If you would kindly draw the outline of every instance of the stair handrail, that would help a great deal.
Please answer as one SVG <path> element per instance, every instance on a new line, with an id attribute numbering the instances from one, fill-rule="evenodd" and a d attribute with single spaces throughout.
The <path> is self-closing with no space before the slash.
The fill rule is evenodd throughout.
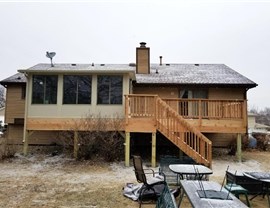
<path id="1" fill-rule="evenodd" d="M 206 165 L 211 166 L 212 156 L 212 149 L 211 151 L 212 142 L 200 132 L 197 128 L 193 126 L 188 122 L 171 107 L 164 101 L 159 97 L 156 97 L 156 115 L 160 115 L 158 114 L 158 110 L 162 104 L 167 110 L 169 112 L 173 115 L 183 127 L 184 128 L 196 135 L 206 144 L 209 149 L 210 147 L 210 151 L 208 151 L 203 155 L 191 146 L 187 144 L 192 150 L 196 152 L 196 154 L 200 154 L 199 155 L 195 155 L 201 158 L 199 159 L 204 160 L 201 162 L 208 164 Z M 158 121 L 158 116 L 156 116 L 156 120 Z M 171 141 L 171 138 L 167 138 L 170 139 Z M 182 141 L 183 143 L 185 142 L 183 141 Z"/>

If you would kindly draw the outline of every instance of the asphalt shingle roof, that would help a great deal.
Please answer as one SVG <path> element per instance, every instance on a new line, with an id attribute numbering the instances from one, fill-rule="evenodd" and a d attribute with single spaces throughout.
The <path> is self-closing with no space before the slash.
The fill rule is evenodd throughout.
<path id="1" fill-rule="evenodd" d="M 4 85 L 8 83 L 26 83 L 26 78 L 24 74 L 22 73 L 17 73 L 13 75 L 1 81 L 0 80 L 0 84 Z"/>
<path id="2" fill-rule="evenodd" d="M 38 64 L 25 70 L 19 70 L 22 71 L 67 71 L 90 71 L 88 72 L 95 71 L 101 71 L 99 72 L 106 71 L 114 71 L 121 72 L 121 71 L 125 72 L 129 71 L 133 72 L 135 67 L 129 66 L 129 64 L 94 64 L 92 67 L 92 64 L 54 64 L 54 67 L 51 67 L 51 64 L 47 64 L 41 63 L 39 64 Z"/>
<path id="3" fill-rule="evenodd" d="M 223 64 L 164 64 L 161 66 L 158 64 L 151 64 L 150 68 L 150 74 L 136 74 L 136 84 L 198 84 L 221 85 L 244 85 L 250 88 L 257 86 L 257 84 L 249 79 Z M 137 68 L 128 64 L 94 64 L 96 65 L 88 64 L 54 64 L 54 67 L 51 67 L 51 64 L 38 64 L 34 66 L 23 70 L 18 70 L 21 72 L 57 72 L 61 71 L 84 72 L 105 72 L 103 73 L 126 72 L 134 74 Z M 1 84 L 17 82 L 16 83 L 22 82 L 26 82 L 26 79 L 23 73 L 18 73 L 6 79 L 5 79 L 0 82 Z"/>
<path id="4" fill-rule="evenodd" d="M 139 84 L 221 84 L 232 85 L 230 84 L 237 85 L 235 84 L 249 85 L 255 87 L 257 84 L 227 66 L 223 64 L 174 64 L 164 65 L 160 66 L 159 64 L 151 64 L 150 74 L 136 74 L 136 83 Z"/>

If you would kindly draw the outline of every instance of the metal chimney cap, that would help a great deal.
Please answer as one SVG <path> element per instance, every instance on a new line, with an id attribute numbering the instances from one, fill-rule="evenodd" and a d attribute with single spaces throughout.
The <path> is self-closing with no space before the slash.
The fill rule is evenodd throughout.
<path id="1" fill-rule="evenodd" d="M 146 46 L 146 42 L 140 42 L 140 46 L 141 48 L 145 48 Z"/>

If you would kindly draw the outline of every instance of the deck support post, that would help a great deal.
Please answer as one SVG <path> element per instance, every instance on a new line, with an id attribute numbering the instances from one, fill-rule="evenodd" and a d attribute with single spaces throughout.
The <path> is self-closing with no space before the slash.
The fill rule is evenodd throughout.
<path id="1" fill-rule="evenodd" d="M 237 154 L 236 152 L 237 156 L 238 162 L 242 162 L 242 144 L 241 135 L 239 132 L 237 135 Z"/>
<path id="2" fill-rule="evenodd" d="M 23 151 L 24 156 L 27 156 L 28 152 L 29 138 L 28 130 L 25 130 L 24 135 Z"/>
<path id="3" fill-rule="evenodd" d="M 130 132 L 126 132 L 125 135 L 125 165 L 126 167 L 130 166 Z"/>
<path id="4" fill-rule="evenodd" d="M 152 153 L 151 160 L 151 164 L 153 168 L 156 167 L 156 132 L 152 132 Z"/>
<path id="5" fill-rule="evenodd" d="M 78 137 L 78 131 L 74 131 L 74 158 L 77 159 L 78 159 L 79 144 Z"/>

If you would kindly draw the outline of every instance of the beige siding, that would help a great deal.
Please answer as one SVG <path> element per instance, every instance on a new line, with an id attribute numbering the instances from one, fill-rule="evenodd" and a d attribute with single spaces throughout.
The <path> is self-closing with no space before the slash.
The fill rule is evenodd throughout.
<path id="1" fill-rule="evenodd" d="M 97 105 L 97 75 L 92 75 L 92 103 L 88 105 L 62 105 L 63 89 L 63 75 L 59 75 L 58 80 L 57 104 L 53 105 L 39 104 L 31 104 L 32 80 L 30 80 L 29 87 L 30 95 L 28 98 L 28 118 L 81 118 L 87 115 L 99 116 L 111 118 L 114 117 L 124 118 L 124 109 L 125 103 L 124 95 L 129 93 L 129 77 L 127 74 L 123 76 L 123 103 L 118 105 Z"/>
<path id="2" fill-rule="evenodd" d="M 246 95 L 245 89 L 225 88 L 209 88 L 208 91 L 208 98 L 211 99 L 245 99 Z M 160 96 L 162 98 L 179 98 L 179 89 L 176 87 L 134 87 L 133 89 L 133 93 L 136 94 L 156 94 Z M 193 91 L 197 88 L 192 88 Z"/>
<path id="3" fill-rule="evenodd" d="M 29 144 L 49 145 L 54 144 L 58 144 L 60 143 L 58 139 L 58 132 L 56 131 L 34 131 L 29 138 Z"/>
<path id="4" fill-rule="evenodd" d="M 25 104 L 25 99 L 22 99 L 22 87 L 26 87 L 22 85 L 8 85 L 7 89 L 6 100 L 6 108 L 5 119 L 5 123 L 14 123 L 14 118 L 24 118 Z"/>
<path id="5" fill-rule="evenodd" d="M 31 144 L 48 145 L 53 144 L 57 144 L 61 143 L 58 138 L 57 135 L 58 135 L 58 131 L 33 131 L 31 132 L 30 133 L 29 142 L 30 146 Z M 12 144 L 21 145 L 23 144 L 23 125 L 14 125 L 10 124 L 7 128 L 7 132 L 8 144 Z"/>
<path id="6" fill-rule="evenodd" d="M 9 124 L 7 127 L 7 134 L 8 144 L 22 144 L 23 138 L 23 125 L 17 125 Z"/>
<path id="7" fill-rule="evenodd" d="M 162 98 L 178 98 L 178 91 L 177 87 L 134 87 L 133 89 L 133 93 L 136 94 L 146 94 L 157 95 L 161 97 Z"/>
<path id="8" fill-rule="evenodd" d="M 233 144 L 237 144 L 236 143 L 237 134 L 230 134 L 214 133 L 210 133 L 208 134 L 204 134 L 207 138 L 211 140 L 212 142 L 213 147 L 227 147 Z"/>
<path id="9" fill-rule="evenodd" d="M 246 93 L 244 89 L 242 89 L 236 88 L 238 89 L 232 88 L 210 88 L 209 91 L 208 95 L 209 99 L 245 99 L 246 95 Z"/>

